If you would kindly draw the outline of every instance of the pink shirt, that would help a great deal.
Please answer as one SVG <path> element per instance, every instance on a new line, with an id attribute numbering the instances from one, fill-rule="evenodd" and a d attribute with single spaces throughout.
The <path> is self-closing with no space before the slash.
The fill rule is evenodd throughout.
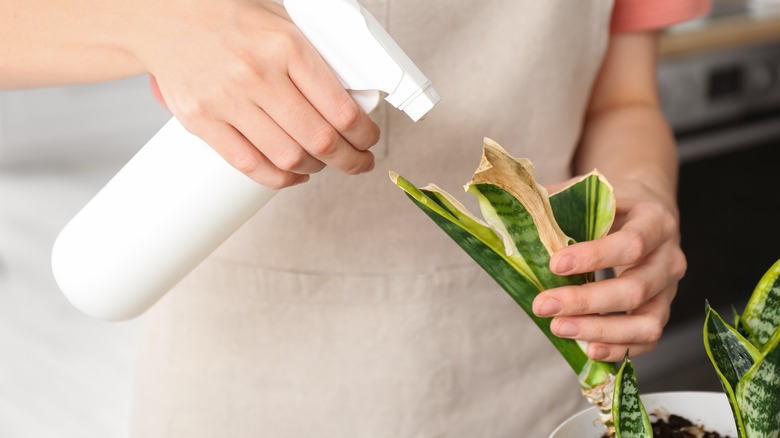
<path id="1" fill-rule="evenodd" d="M 656 30 L 673 24 L 681 22 L 706 14 L 711 8 L 711 0 L 616 0 L 612 13 L 611 32 L 616 33 Z"/>

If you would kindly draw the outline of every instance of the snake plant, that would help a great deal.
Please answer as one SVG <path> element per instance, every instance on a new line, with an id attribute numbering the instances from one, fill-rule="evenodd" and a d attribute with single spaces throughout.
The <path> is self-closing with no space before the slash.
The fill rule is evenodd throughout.
<path id="1" fill-rule="evenodd" d="M 737 428 L 739 438 L 775 438 L 780 436 L 780 349 L 778 345 L 780 339 L 780 259 L 765 274 L 753 292 L 742 315 L 735 315 L 734 325 L 730 326 L 707 303 L 705 324 L 703 330 L 705 348 L 716 370 L 722 386 L 728 397 Z"/>
<path id="2" fill-rule="evenodd" d="M 522 308 L 558 350 L 577 375 L 585 397 L 606 413 L 610 413 L 616 369 L 613 363 L 589 360 L 580 342 L 558 338 L 550 330 L 550 318 L 538 318 L 532 311 L 532 300 L 543 290 L 568 285 L 580 285 L 592 280 L 592 275 L 559 276 L 552 273 L 549 266 L 551 256 L 555 251 L 576 241 L 599 239 L 609 231 L 615 216 L 615 201 L 612 188 L 604 177 L 596 171 L 578 179 L 550 197 L 544 187 L 535 182 L 531 161 L 511 157 L 501 146 L 489 139 L 485 139 L 482 161 L 465 190 L 477 197 L 484 220 L 476 217 L 452 196 L 434 185 L 418 188 L 395 172 L 391 172 L 391 180 L 406 192 L 410 199 L 482 267 Z"/>
<path id="3" fill-rule="evenodd" d="M 613 427 L 608 431 L 617 438 L 653 438 L 653 429 L 649 417 L 641 401 L 634 367 L 627 353 L 622 366 L 617 374 L 612 401 Z"/>

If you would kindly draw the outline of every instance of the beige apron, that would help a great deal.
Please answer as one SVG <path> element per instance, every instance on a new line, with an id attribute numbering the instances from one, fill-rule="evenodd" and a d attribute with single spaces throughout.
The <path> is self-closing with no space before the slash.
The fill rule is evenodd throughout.
<path id="1" fill-rule="evenodd" d="M 581 129 L 584 107 L 607 42 L 611 0 L 578 1 L 564 0 L 362 0 L 429 77 L 444 99 L 425 120 L 415 125 L 398 111 L 383 109 L 373 114 L 383 129 L 374 172 L 354 178 L 325 170 L 303 186 L 284 190 L 146 316 L 133 427 L 136 438 L 349 437 L 546 437 L 558 422 L 582 407 L 575 376 L 518 306 L 390 182 L 387 173 L 393 169 L 419 185 L 432 181 L 474 206 L 462 189 L 479 161 L 483 135 L 495 139 L 514 154 L 533 159 L 539 180 L 550 182 L 566 178 Z"/>

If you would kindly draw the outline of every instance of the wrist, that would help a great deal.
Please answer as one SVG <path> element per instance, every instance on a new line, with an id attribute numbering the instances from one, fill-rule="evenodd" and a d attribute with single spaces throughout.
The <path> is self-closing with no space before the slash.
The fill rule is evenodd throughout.
<path id="1" fill-rule="evenodd" d="M 669 185 L 666 181 L 665 173 L 648 171 L 634 174 L 622 175 L 618 177 L 612 178 L 607 177 L 614 188 L 617 200 L 626 200 L 633 204 L 643 202 L 648 202 L 660 204 L 676 218 L 679 218 L 679 212 L 676 195 L 676 190 Z"/>

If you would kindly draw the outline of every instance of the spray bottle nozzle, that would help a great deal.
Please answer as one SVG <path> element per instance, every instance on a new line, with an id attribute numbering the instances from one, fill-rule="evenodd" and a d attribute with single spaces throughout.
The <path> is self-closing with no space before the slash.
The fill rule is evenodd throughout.
<path id="1" fill-rule="evenodd" d="M 352 90 L 378 90 L 387 93 L 386 101 L 406 113 L 415 121 L 421 119 L 440 99 L 430 82 L 414 63 L 370 13 L 355 0 L 324 1 L 320 0 L 284 0 L 284 6 L 294 22 L 340 79 L 345 88 Z M 368 111 L 372 110 L 371 99 L 356 99 Z"/>
<path id="2" fill-rule="evenodd" d="M 419 89 L 417 93 L 398 106 L 398 109 L 403 110 L 412 120 L 416 122 L 423 118 L 436 104 L 441 98 L 430 84 L 430 83 L 424 88 Z"/>

